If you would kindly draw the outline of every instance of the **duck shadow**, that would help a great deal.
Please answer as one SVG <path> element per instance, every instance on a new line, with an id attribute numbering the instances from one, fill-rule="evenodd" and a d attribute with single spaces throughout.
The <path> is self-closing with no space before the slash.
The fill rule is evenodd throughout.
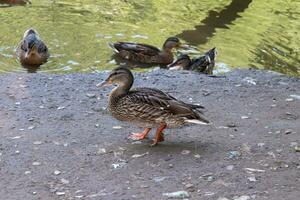
<path id="1" fill-rule="evenodd" d="M 152 140 L 148 139 L 144 139 L 146 140 L 141 141 L 141 143 L 136 144 L 133 142 L 129 144 L 127 142 L 126 149 L 126 154 L 142 154 L 146 152 L 150 153 L 148 154 L 163 156 L 167 156 L 171 154 L 180 154 L 185 155 L 185 153 L 188 154 L 195 155 L 197 154 L 201 156 L 210 156 L 217 153 L 224 152 L 225 150 L 225 146 L 219 143 L 214 142 L 210 142 L 204 141 L 206 142 L 198 141 L 172 141 L 172 139 L 168 141 L 161 142 L 155 146 L 151 146 L 151 144 Z"/>

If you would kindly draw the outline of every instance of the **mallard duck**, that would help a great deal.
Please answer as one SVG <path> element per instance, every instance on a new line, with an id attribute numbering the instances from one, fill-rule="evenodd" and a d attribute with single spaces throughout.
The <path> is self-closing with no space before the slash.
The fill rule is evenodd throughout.
<path id="1" fill-rule="evenodd" d="M 200 111 L 197 111 L 198 108 L 203 108 L 202 106 L 185 103 L 168 94 L 165 93 L 157 89 L 149 88 L 139 88 L 131 89 L 133 84 L 134 78 L 130 70 L 124 67 L 118 67 L 111 72 L 107 79 L 98 85 L 101 87 L 113 84 L 117 84 L 117 88 L 113 89 L 109 96 L 109 100 L 108 109 L 113 117 L 121 121 L 128 121 L 146 129 L 141 133 L 133 133 L 128 137 L 132 139 L 139 140 L 143 139 L 147 136 L 151 129 L 157 127 L 155 139 L 153 141 L 152 145 L 155 145 L 159 142 L 164 141 L 163 130 L 168 127 L 172 128 L 191 123 L 200 124 L 207 124 L 210 122 L 202 116 Z"/>
<path id="2" fill-rule="evenodd" d="M 217 52 L 216 48 L 213 48 L 208 51 L 202 56 L 191 60 L 189 56 L 184 54 L 178 57 L 178 59 L 168 66 L 169 69 L 174 70 L 180 69 L 187 70 L 191 70 L 196 71 L 207 74 L 212 74 L 215 63 L 215 59 L 217 54 Z"/>
<path id="3" fill-rule="evenodd" d="M 15 5 L 24 5 L 28 3 L 31 4 L 31 1 L 29 0 L 0 0 L 0 4 L 4 4 Z"/>
<path id="4" fill-rule="evenodd" d="M 165 65 L 169 64 L 173 62 L 173 56 L 172 49 L 175 48 L 181 47 L 183 48 L 187 48 L 187 45 L 184 45 L 180 44 L 180 42 L 178 38 L 174 37 L 169 37 L 164 43 L 162 49 L 162 50 L 150 45 L 137 43 L 125 42 L 108 43 L 110 47 L 114 50 L 115 53 L 122 58 L 127 60 L 141 63 L 152 64 L 165 64 Z"/>
<path id="5" fill-rule="evenodd" d="M 19 59 L 22 65 L 29 66 L 38 66 L 46 62 L 49 57 L 49 52 L 47 47 L 43 41 L 39 38 L 39 35 L 36 30 L 32 29 L 28 29 L 24 34 L 22 40 L 18 46 L 16 51 L 18 59 Z"/>

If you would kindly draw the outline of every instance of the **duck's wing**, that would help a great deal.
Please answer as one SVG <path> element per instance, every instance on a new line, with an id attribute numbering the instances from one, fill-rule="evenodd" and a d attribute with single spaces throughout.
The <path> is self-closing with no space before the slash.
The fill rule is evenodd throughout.
<path id="1" fill-rule="evenodd" d="M 123 50 L 132 52 L 140 54 L 144 54 L 147 55 L 152 56 L 156 55 L 160 53 L 160 50 L 157 48 L 153 46 L 145 44 L 134 43 L 128 42 L 118 42 L 114 43 L 109 43 L 109 46 L 115 50 L 117 52 L 119 52 Z"/>
<path id="2" fill-rule="evenodd" d="M 147 93 L 149 95 L 154 96 L 160 99 L 168 100 L 172 100 L 177 101 L 193 109 L 195 109 L 199 108 L 204 109 L 204 107 L 200 105 L 198 105 L 186 103 L 182 101 L 178 100 L 174 97 L 173 96 L 162 91 L 154 88 L 150 88 L 142 87 L 140 88 L 136 88 L 130 91 L 133 92 L 140 92 Z"/>
<path id="3" fill-rule="evenodd" d="M 159 90 L 148 88 L 141 88 L 128 92 L 130 93 L 126 96 L 127 102 L 128 100 L 130 106 L 129 110 L 136 116 L 142 119 L 148 120 L 153 119 L 170 116 L 182 117 L 188 119 L 193 119 L 202 120 L 208 123 L 208 121 L 201 117 L 199 113 L 190 105 L 178 100 L 171 96 L 166 94 Z"/>

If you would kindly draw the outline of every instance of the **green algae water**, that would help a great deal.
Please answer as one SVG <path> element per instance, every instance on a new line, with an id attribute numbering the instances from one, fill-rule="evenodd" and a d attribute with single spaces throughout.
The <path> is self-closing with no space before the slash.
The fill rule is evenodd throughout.
<path id="1" fill-rule="evenodd" d="M 90 72 L 111 69 L 117 65 L 112 56 L 112 50 L 108 48 L 107 43 L 111 41 L 131 41 L 151 44 L 160 47 L 167 37 L 176 36 L 186 43 L 195 46 L 199 51 L 189 52 L 196 56 L 213 47 L 217 47 L 218 53 L 216 69 L 221 71 L 237 68 L 249 67 L 272 70 L 294 76 L 300 76 L 300 0 L 220 0 L 216 1 L 206 0 L 173 0 L 169 1 L 155 0 L 101 0 L 97 1 L 87 0 L 32 0 L 31 4 L 12 6 L 5 4 L 0 4 L 0 72 L 26 72 L 15 57 L 15 49 L 22 37 L 25 30 L 32 27 L 36 29 L 49 48 L 51 56 L 48 62 L 40 67 L 36 72 L 43 73 L 61 73 Z"/>

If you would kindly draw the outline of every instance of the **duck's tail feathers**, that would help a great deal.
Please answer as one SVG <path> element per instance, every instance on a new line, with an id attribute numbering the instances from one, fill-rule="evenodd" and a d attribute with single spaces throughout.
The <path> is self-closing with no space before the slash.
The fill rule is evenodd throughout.
<path id="1" fill-rule="evenodd" d="M 208 63 L 211 63 L 215 61 L 217 55 L 217 51 L 216 47 L 215 47 L 211 49 L 206 52 L 205 54 L 206 60 L 207 58 Z"/>
<path id="2" fill-rule="evenodd" d="M 210 125 L 209 121 L 205 119 L 197 120 L 199 119 L 186 119 L 185 121 L 186 123 L 190 123 L 202 125 Z"/>
<path id="3" fill-rule="evenodd" d="M 119 53 L 118 49 L 116 49 L 114 43 L 112 42 L 108 42 L 108 46 L 116 53 Z"/>

